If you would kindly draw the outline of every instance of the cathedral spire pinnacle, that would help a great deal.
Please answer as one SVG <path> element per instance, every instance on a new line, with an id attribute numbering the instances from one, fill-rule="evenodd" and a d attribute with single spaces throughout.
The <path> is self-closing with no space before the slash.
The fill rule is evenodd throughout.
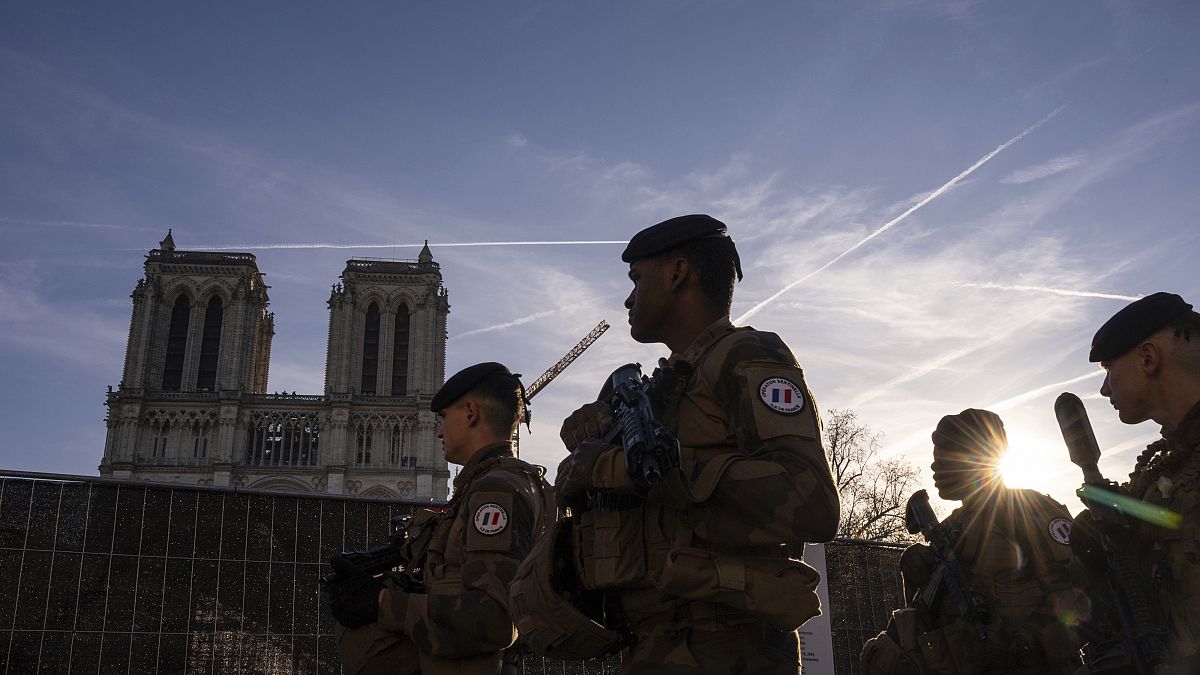
<path id="1" fill-rule="evenodd" d="M 426 238 L 424 245 L 419 254 L 418 259 L 418 263 L 429 263 L 433 262 L 433 257 L 428 245 L 428 241 Z"/>
<path id="2" fill-rule="evenodd" d="M 176 247 L 173 238 L 171 229 L 169 228 L 166 236 L 159 244 L 159 249 L 165 251 L 174 251 Z"/>

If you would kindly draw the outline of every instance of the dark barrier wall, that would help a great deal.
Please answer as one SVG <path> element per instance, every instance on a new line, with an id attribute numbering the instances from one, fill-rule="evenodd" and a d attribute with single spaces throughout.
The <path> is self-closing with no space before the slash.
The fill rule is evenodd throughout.
<path id="1" fill-rule="evenodd" d="M 339 551 L 374 547 L 386 542 L 390 517 L 421 507 L 417 504 L 326 496 L 259 493 L 158 484 L 122 483 L 92 479 L 36 479 L 0 476 L 0 661 L 3 673 L 68 672 L 133 673 L 339 673 L 332 621 L 320 600 L 318 580 L 325 559 Z M 856 544 L 832 544 L 827 547 L 834 644 L 839 674 L 857 672 L 857 654 L 862 642 L 883 627 L 889 610 L 901 602 L 895 550 Z M 526 663 L 530 673 L 616 673 L 616 663 L 565 663 L 532 658 Z"/>

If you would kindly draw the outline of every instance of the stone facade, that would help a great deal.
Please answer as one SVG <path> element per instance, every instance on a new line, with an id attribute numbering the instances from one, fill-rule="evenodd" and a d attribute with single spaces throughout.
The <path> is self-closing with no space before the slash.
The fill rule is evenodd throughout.
<path id="1" fill-rule="evenodd" d="M 132 292 L 133 309 L 122 382 L 107 395 L 107 438 L 100 476 L 208 485 L 442 501 L 447 498 L 449 472 L 436 437 L 436 416 L 428 410 L 430 400 L 444 380 L 448 295 L 438 266 L 426 245 L 416 261 L 351 259 L 331 292 L 325 387 L 323 394 L 266 394 L 274 315 L 268 311 L 267 288 L 252 254 L 176 250 L 171 233 L 146 257 L 145 274 Z"/>

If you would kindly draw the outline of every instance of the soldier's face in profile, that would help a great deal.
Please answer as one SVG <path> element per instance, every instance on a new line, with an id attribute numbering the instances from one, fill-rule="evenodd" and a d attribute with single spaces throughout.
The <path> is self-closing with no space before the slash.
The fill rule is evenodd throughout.
<path id="1" fill-rule="evenodd" d="M 458 464 L 463 464 L 465 420 L 465 404 L 460 401 L 438 412 L 439 422 L 437 437 L 442 442 L 443 452 L 447 461 Z"/>
<path id="2" fill-rule="evenodd" d="M 659 328 L 668 315 L 670 295 L 665 276 L 666 267 L 662 260 L 655 258 L 647 258 L 631 263 L 628 275 L 634 286 L 624 304 L 629 311 L 628 316 L 631 336 L 637 341 L 643 343 L 661 342 L 661 332 Z"/>
<path id="3" fill-rule="evenodd" d="M 980 479 L 987 470 L 976 453 L 935 445 L 933 452 L 934 459 L 931 465 L 934 483 L 940 497 L 949 501 L 958 501 L 979 489 Z"/>
<path id="4" fill-rule="evenodd" d="M 1127 424 L 1137 424 L 1149 418 L 1146 412 L 1142 393 L 1146 379 L 1140 365 L 1139 349 L 1135 348 L 1114 359 L 1100 362 L 1106 373 L 1100 389 L 1101 395 L 1105 396 L 1117 411 L 1121 421 Z"/>

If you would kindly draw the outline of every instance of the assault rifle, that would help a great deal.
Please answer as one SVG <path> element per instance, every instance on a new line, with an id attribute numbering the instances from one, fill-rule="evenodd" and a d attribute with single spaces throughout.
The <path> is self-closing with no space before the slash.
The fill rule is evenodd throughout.
<path id="1" fill-rule="evenodd" d="M 929 544 L 934 556 L 935 565 L 928 582 L 922 586 L 915 599 L 917 606 L 927 612 L 932 612 L 937 595 L 944 589 L 962 618 L 972 623 L 980 640 L 988 640 L 987 624 L 989 619 L 989 612 L 983 596 L 969 586 L 965 572 L 953 551 L 953 541 L 932 510 L 927 492 L 923 489 L 913 494 L 907 502 L 905 522 L 909 534 L 921 533 Z"/>
<path id="2" fill-rule="evenodd" d="M 372 577 L 395 569 L 399 572 L 393 578 L 403 591 L 423 594 L 423 567 L 425 556 L 433 531 L 434 518 L 424 517 L 418 522 L 408 515 L 393 517 L 390 522 L 391 530 L 388 543 L 373 549 L 362 551 L 345 551 L 337 555 Z M 321 577 L 320 582 L 325 585 L 333 585 L 350 581 L 332 570 Z"/>
<path id="3" fill-rule="evenodd" d="M 1095 552 L 1103 563 L 1109 594 L 1120 625 L 1119 636 L 1116 640 L 1088 642 L 1079 652 L 1092 674 L 1132 668 L 1138 675 L 1149 675 L 1170 658 L 1167 627 L 1148 574 L 1142 571 L 1151 569 L 1141 551 L 1133 518 L 1171 521 L 1172 512 L 1147 514 L 1154 506 L 1143 503 L 1136 496 L 1127 494 L 1115 483 L 1104 478 L 1097 465 L 1101 453 L 1082 401 L 1072 393 L 1062 393 L 1053 407 L 1072 461 L 1083 470 L 1084 484 L 1076 493 L 1088 509 L 1096 531 L 1092 533 L 1100 550 Z"/>
<path id="4" fill-rule="evenodd" d="M 609 435 L 618 434 L 623 448 L 627 472 L 636 487 L 643 492 L 660 482 L 666 469 L 679 466 L 679 444 L 677 438 L 661 424 L 655 412 L 650 395 L 653 380 L 641 374 L 641 364 L 626 364 L 612 373 L 611 378 L 612 391 L 609 401 L 616 420 Z M 660 360 L 660 368 L 665 368 L 665 360 Z"/>

